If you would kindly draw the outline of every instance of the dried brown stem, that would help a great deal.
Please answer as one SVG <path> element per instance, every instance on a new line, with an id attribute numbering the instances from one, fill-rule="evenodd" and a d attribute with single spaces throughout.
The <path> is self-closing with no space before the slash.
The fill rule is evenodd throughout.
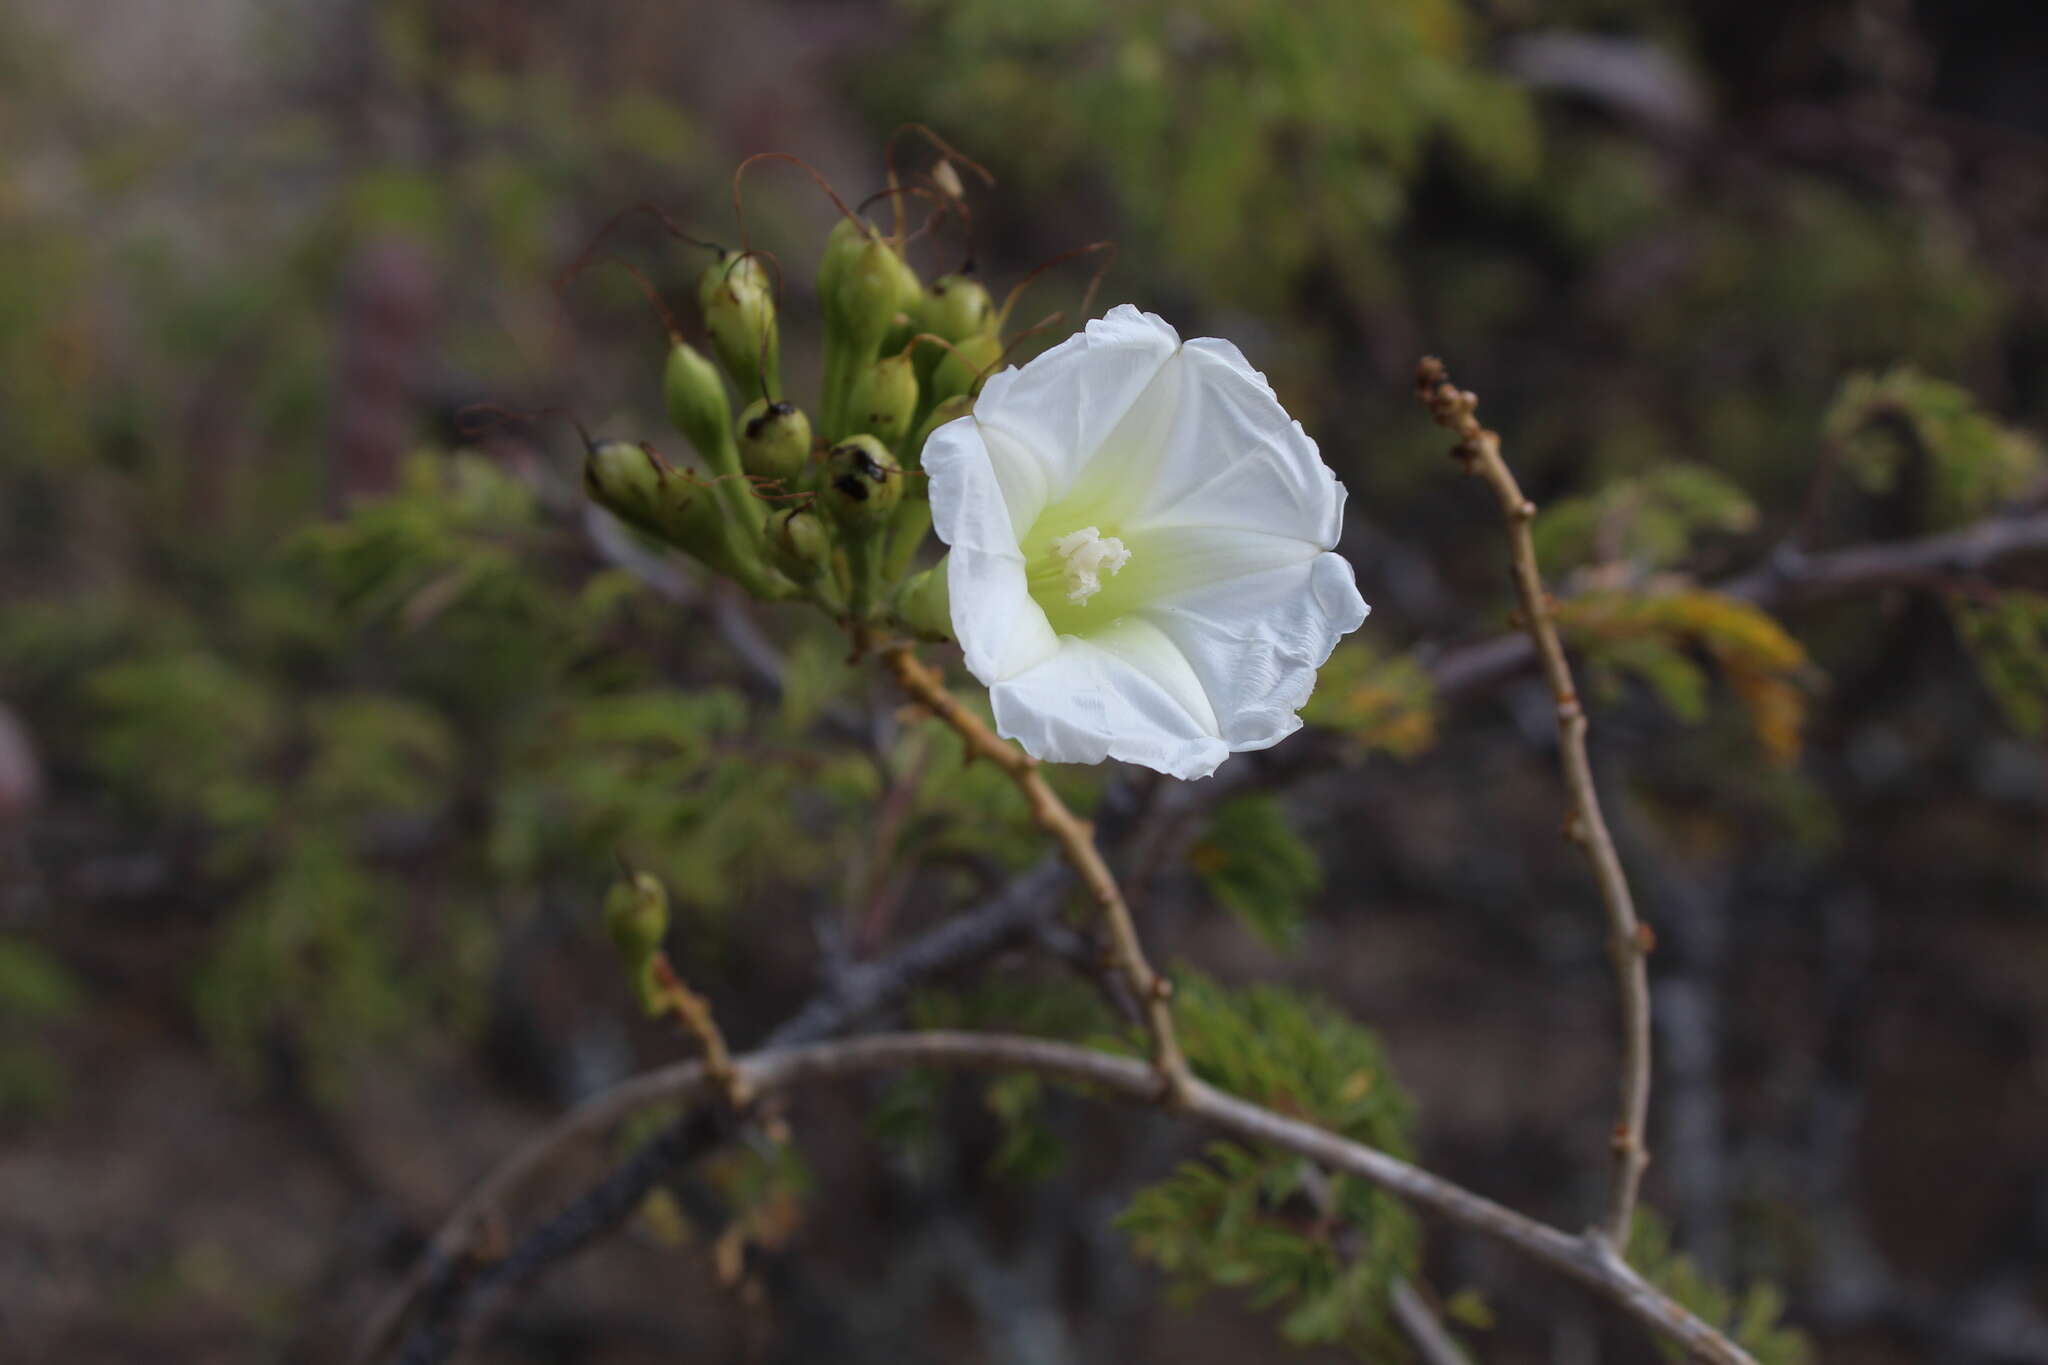
<path id="1" fill-rule="evenodd" d="M 743 1078 L 734 1067 L 728 1046 L 706 999 L 688 986 L 674 970 L 665 953 L 657 952 L 653 959 L 654 976 L 667 1005 L 701 1049 L 706 1075 L 733 1110 L 744 1110 L 750 1099 Z"/>
<path id="2" fill-rule="evenodd" d="M 1006 773 L 1026 797 L 1035 824 L 1058 844 L 1064 857 L 1080 877 L 1107 928 L 1115 966 L 1141 1004 L 1156 1073 L 1165 1101 L 1180 1104 L 1193 1080 L 1177 1038 L 1170 1005 L 1171 984 L 1151 966 L 1142 947 L 1129 906 L 1095 842 L 1093 826 L 1072 813 L 1046 783 L 1036 760 L 1000 737 L 948 692 L 941 677 L 921 663 L 907 645 L 895 644 L 884 649 L 883 658 L 893 677 L 908 695 L 961 736 L 971 756 L 985 758 Z"/>
<path id="3" fill-rule="evenodd" d="M 1599 890 L 1608 921 L 1608 949 L 1620 997 L 1622 1037 L 1618 1111 L 1611 1138 L 1615 1163 L 1606 1210 L 1599 1230 L 1614 1251 L 1626 1247 L 1643 1171 L 1649 1159 L 1645 1138 L 1651 1080 L 1651 1021 L 1646 959 L 1652 940 L 1637 916 L 1630 888 L 1602 813 L 1586 749 L 1587 720 L 1555 625 L 1553 604 L 1543 586 L 1530 527 L 1536 512 L 1503 459 L 1497 434 L 1483 427 L 1476 418 L 1477 396 L 1453 386 L 1442 362 L 1430 356 L 1418 365 L 1417 393 L 1438 423 L 1459 437 L 1453 452 L 1468 472 L 1485 480 L 1499 501 L 1510 544 L 1513 575 L 1524 627 L 1534 646 L 1555 702 L 1561 764 L 1571 803 L 1566 833 L 1585 850 Z"/>

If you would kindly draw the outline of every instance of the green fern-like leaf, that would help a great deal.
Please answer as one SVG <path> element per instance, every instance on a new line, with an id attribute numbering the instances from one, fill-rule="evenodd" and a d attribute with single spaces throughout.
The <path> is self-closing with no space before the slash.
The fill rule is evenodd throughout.
<path id="1" fill-rule="evenodd" d="M 1882 375 L 1858 374 L 1845 381 L 1826 419 L 1825 430 L 1849 470 L 1866 490 L 1883 493 L 1896 486 L 1908 459 L 1921 459 L 1928 473 L 1931 524 L 1952 525 L 1975 517 L 2024 490 L 2044 469 L 2043 453 L 2037 441 L 1982 412 L 1969 391 L 1903 365 Z"/>
<path id="2" fill-rule="evenodd" d="M 1683 562 L 1706 535 L 1747 531 L 1756 524 L 1756 509 L 1743 490 L 1718 472 L 1696 465 L 1670 462 L 1637 476 L 1614 480 L 1592 494 L 1561 500 L 1545 508 L 1532 529 L 1539 561 L 1556 569 L 1592 563 L 1622 562 L 1646 570 L 1664 569 Z"/>
<path id="3" fill-rule="evenodd" d="M 1706 1277 L 1688 1257 L 1674 1249 L 1668 1229 L 1653 1209 L 1638 1207 L 1626 1258 L 1648 1281 L 1708 1323 L 1727 1333 L 1762 1365 L 1812 1365 L 1812 1345 L 1803 1333 L 1783 1325 L 1784 1298 L 1775 1286 L 1759 1281 L 1738 1294 Z M 1688 1357 L 1681 1347 L 1660 1341 L 1660 1348 L 1668 1359 L 1680 1362 Z"/>
<path id="4" fill-rule="evenodd" d="M 1352 1177 L 1327 1174 L 1291 1155 L 1218 1142 L 1164 1180 L 1138 1193 L 1119 1221 L 1139 1254 L 1169 1272 L 1182 1299 L 1212 1286 L 1238 1289 L 1257 1308 L 1281 1311 L 1280 1334 L 1293 1344 L 1342 1343 L 1368 1359 L 1382 1359 L 1394 1348 L 1386 1302 L 1393 1278 L 1412 1272 L 1419 1252 L 1417 1228 L 1409 1211 L 1377 1189 Z M 1268 985 L 1235 992 L 1189 973 L 1179 983 L 1177 1012 L 1189 1058 L 1199 1075 L 1221 1087 L 1391 1152 L 1405 1152 L 1411 1109 L 1389 1072 L 1375 1036 L 1326 1005 Z"/>
<path id="5" fill-rule="evenodd" d="M 2048 724 L 2048 594 L 2013 589 L 1983 601 L 1953 595 L 1948 606 L 1959 635 L 1975 661 L 1981 677 L 2013 729 L 2027 736 L 2039 736 Z"/>

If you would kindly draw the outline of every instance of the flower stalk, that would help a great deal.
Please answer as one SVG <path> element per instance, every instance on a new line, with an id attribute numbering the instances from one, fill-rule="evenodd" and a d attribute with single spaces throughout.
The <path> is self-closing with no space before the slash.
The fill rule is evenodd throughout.
<path id="1" fill-rule="evenodd" d="M 1062 854 L 1081 879 L 1106 928 L 1114 967 L 1140 1003 L 1162 1102 L 1175 1108 L 1185 1103 L 1193 1077 L 1177 1037 L 1171 1006 L 1172 984 L 1152 967 L 1143 949 L 1129 905 L 1096 844 L 1092 825 L 1074 814 L 1045 781 L 1037 760 L 999 737 L 949 692 L 939 675 L 920 662 L 909 645 L 896 642 L 882 649 L 883 662 L 906 695 L 961 736 L 970 756 L 988 759 L 1006 774 L 1025 797 L 1034 823 L 1058 845 Z"/>

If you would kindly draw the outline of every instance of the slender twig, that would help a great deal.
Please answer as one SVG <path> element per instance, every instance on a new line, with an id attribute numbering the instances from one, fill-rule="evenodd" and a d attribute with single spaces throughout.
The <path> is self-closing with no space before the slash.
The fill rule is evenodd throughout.
<path id="1" fill-rule="evenodd" d="M 1469 472 L 1485 480 L 1498 498 L 1510 541 L 1513 575 L 1525 628 L 1538 655 L 1555 703 L 1561 764 L 1572 807 L 1566 832 L 1583 848 L 1594 873 L 1608 921 L 1608 948 L 1621 1000 L 1622 1038 L 1618 1112 L 1612 1135 L 1615 1167 L 1602 1228 L 1609 1244 L 1618 1250 L 1627 1244 L 1641 1178 L 1649 1158 L 1644 1139 L 1651 1083 L 1651 1006 L 1646 959 L 1652 940 L 1638 920 L 1630 889 L 1601 810 L 1586 749 L 1587 720 L 1554 622 L 1554 605 L 1543 585 L 1530 529 L 1537 508 L 1524 495 L 1501 454 L 1498 436 L 1478 423 L 1476 395 L 1456 389 L 1439 359 L 1423 359 L 1417 374 L 1418 394 L 1438 423 L 1459 436 L 1454 453 Z"/>
<path id="2" fill-rule="evenodd" d="M 726 1041 L 707 1000 L 688 986 L 675 971 L 665 952 L 657 951 L 652 960 L 653 975 L 667 1005 L 700 1048 L 707 1074 L 732 1109 L 742 1112 L 750 1102 L 743 1079 L 734 1068 Z"/>
<path id="3" fill-rule="evenodd" d="M 1095 841 L 1093 825 L 1073 814 L 1047 784 L 1036 760 L 999 736 L 948 692 L 940 676 L 919 662 L 908 645 L 892 644 L 883 650 L 884 663 L 905 692 L 960 735 L 972 756 L 987 759 L 1009 776 L 1026 798 L 1035 824 L 1055 841 L 1095 902 L 1108 932 L 1115 965 L 1142 1004 L 1156 1072 L 1167 1102 L 1178 1102 L 1192 1078 L 1178 1041 L 1170 1007 L 1171 986 L 1165 977 L 1154 970 L 1144 952 L 1129 906 Z"/>
<path id="4" fill-rule="evenodd" d="M 1291 1152 L 1331 1170 L 1352 1174 L 1446 1220 L 1486 1235 L 1586 1286 L 1658 1334 L 1668 1337 L 1709 1365 L 1755 1365 L 1753 1357 L 1635 1273 L 1601 1238 L 1574 1236 L 1505 1207 L 1377 1149 L 1247 1102 L 1190 1077 L 1170 1112 L 1231 1138 Z M 736 1059 L 734 1064 L 754 1094 L 766 1096 L 822 1082 L 908 1067 L 979 1071 L 1022 1071 L 1069 1082 L 1121 1099 L 1158 1104 L 1164 1099 L 1152 1064 L 1042 1038 L 990 1033 L 926 1031 L 888 1034 L 767 1051 Z M 702 1100 L 713 1091 L 703 1064 L 692 1061 L 643 1074 L 590 1098 L 514 1154 L 465 1202 L 456 1219 L 486 1217 L 566 1148 L 580 1146 L 647 1105 Z M 445 1229 L 436 1242 L 460 1242 Z"/>
<path id="5" fill-rule="evenodd" d="M 1394 1319 L 1424 1365 L 1471 1365 L 1470 1357 L 1445 1326 L 1422 1293 L 1407 1278 L 1396 1278 L 1391 1286 L 1390 1301 Z"/>

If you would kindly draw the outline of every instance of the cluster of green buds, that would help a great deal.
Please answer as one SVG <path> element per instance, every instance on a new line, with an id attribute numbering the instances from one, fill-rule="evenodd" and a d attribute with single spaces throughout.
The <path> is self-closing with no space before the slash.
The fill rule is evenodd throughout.
<path id="1" fill-rule="evenodd" d="M 947 634 L 943 585 L 910 574 L 932 522 L 919 456 L 932 430 L 970 412 L 981 383 L 1001 359 L 1000 316 L 987 289 L 966 270 L 923 282 L 904 254 L 903 241 L 848 213 L 828 236 L 817 278 L 823 337 L 823 380 L 814 408 L 803 409 L 782 389 L 777 270 L 761 254 L 719 250 L 697 284 L 709 354 L 673 336 L 663 381 L 668 418 L 696 453 L 696 469 L 676 467 L 644 446 L 618 441 L 593 443 L 586 454 L 586 487 L 593 498 L 634 529 L 691 555 L 762 600 L 812 600 L 860 633 L 882 625 L 929 636 Z"/>

